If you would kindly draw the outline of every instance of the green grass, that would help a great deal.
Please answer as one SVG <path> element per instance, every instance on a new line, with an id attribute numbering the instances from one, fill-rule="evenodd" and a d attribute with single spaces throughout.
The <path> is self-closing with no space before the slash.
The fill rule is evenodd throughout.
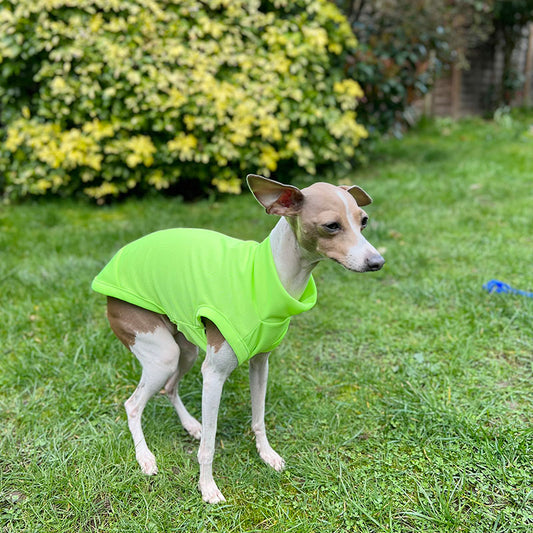
<path id="1" fill-rule="evenodd" d="M 143 419 L 148 442 L 158 459 L 160 474 L 149 479 L 138 468 L 122 405 L 137 383 L 140 367 L 112 335 L 104 317 L 104 298 L 90 292 L 90 281 L 119 246 L 152 230 L 181 225 L 213 228 L 243 238 L 262 239 L 274 223 L 248 195 L 214 203 L 207 201 L 189 205 L 170 199 L 135 200 L 99 209 L 69 200 L 5 206 L 0 214 L 0 531 L 92 531 L 113 532 L 145 531 L 400 532 L 525 532 L 533 529 L 533 298 L 485 293 L 481 285 L 494 277 L 522 289 L 533 290 L 533 139 L 530 115 L 489 124 L 478 120 L 432 122 L 401 139 L 381 143 L 373 164 L 352 178 L 374 197 L 367 238 L 383 251 L 388 263 L 380 273 L 350 274 L 334 264 L 321 264 L 315 272 L 320 298 L 315 309 L 295 319 L 285 341 L 272 357 L 266 420 L 271 442 L 288 463 L 287 471 L 278 475 L 258 459 L 251 430 L 246 367 L 237 370 L 226 385 L 220 415 L 214 473 L 228 504 L 206 507 L 197 491 L 197 443 L 183 431 L 167 399 L 158 396 L 149 403 Z M 198 363 L 182 384 L 184 402 L 199 417 L 201 381 Z"/>

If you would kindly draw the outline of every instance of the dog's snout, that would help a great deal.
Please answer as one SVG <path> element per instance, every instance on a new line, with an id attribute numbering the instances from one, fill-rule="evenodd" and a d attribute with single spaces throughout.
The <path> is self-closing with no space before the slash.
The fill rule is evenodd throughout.
<path id="1" fill-rule="evenodd" d="M 366 261 L 367 267 L 369 271 L 375 271 L 380 270 L 383 266 L 385 262 L 384 258 L 379 254 L 378 253 L 371 255 Z"/>

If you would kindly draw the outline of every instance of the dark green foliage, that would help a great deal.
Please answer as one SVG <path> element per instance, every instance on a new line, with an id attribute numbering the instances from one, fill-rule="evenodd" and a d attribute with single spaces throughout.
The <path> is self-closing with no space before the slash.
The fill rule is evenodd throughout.
<path id="1" fill-rule="evenodd" d="M 529 22 L 533 22 L 533 0 L 497 0 L 494 7 L 493 22 L 496 35 L 500 38 L 503 44 L 503 70 L 501 83 L 501 87 L 496 104 L 510 104 L 515 96 L 521 90 L 524 80 L 523 73 L 514 68 L 512 61 L 512 56 L 513 52 L 524 35 L 524 30 Z"/>
<path id="2" fill-rule="evenodd" d="M 494 1 L 461 0 L 450 2 L 443 0 L 381 0 L 370 2 L 365 0 L 347 1 L 338 0 L 338 4 L 346 14 L 359 41 L 359 46 L 353 57 L 348 60 L 349 73 L 362 84 L 366 98 L 359 108 L 359 116 L 371 131 L 399 133 L 405 125 L 412 125 L 415 118 L 411 105 L 431 89 L 435 81 L 451 63 L 466 64 L 465 55 L 468 49 L 485 40 L 492 30 L 490 12 Z"/>

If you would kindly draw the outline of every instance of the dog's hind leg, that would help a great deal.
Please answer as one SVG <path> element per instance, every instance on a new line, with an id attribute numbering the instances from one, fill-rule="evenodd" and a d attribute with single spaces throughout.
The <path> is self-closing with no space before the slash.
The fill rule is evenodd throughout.
<path id="1" fill-rule="evenodd" d="M 143 411 L 149 399 L 155 394 L 160 391 L 173 375 L 177 373 L 180 356 L 180 349 L 174 337 L 176 330 L 174 325 L 164 316 L 109 296 L 108 301 L 107 313 L 110 325 L 116 335 L 137 358 L 142 366 L 142 374 L 140 382 L 132 395 L 125 403 L 129 427 L 133 438 L 137 460 L 143 472 L 149 475 L 157 473 L 157 467 L 155 457 L 146 444 L 141 422 Z"/>
<path id="2" fill-rule="evenodd" d="M 132 396 L 125 402 L 125 406 L 128 418 L 128 424 L 133 438 L 137 460 L 143 472 L 149 475 L 157 473 L 157 467 L 155 457 L 148 447 L 143 433 L 141 421 L 143 411 L 149 399 L 160 390 L 176 372 L 180 355 L 180 351 L 171 334 L 165 327 L 161 326 L 150 333 L 142 333 L 137 335 L 136 342 L 130 349 L 138 359 L 143 367 L 141 379 L 138 386 Z"/>
<path id="3" fill-rule="evenodd" d="M 184 428 L 190 435 L 199 440 L 201 437 L 201 432 L 202 428 L 201 423 L 190 414 L 184 405 L 178 393 L 179 383 L 184 375 L 191 369 L 198 356 L 198 347 L 188 341 L 182 333 L 178 332 L 175 338 L 180 348 L 180 355 L 178 369 L 171 377 L 166 384 L 164 389 L 167 396 L 175 408 L 177 413 Z"/>

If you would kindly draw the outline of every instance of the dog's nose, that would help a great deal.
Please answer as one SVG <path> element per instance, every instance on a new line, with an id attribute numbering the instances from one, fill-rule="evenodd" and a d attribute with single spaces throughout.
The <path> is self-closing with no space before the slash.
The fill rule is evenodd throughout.
<path id="1" fill-rule="evenodd" d="M 366 261 L 367 267 L 369 271 L 375 271 L 380 270 L 383 266 L 385 262 L 384 258 L 379 254 L 373 254 L 373 255 L 369 257 Z"/>

